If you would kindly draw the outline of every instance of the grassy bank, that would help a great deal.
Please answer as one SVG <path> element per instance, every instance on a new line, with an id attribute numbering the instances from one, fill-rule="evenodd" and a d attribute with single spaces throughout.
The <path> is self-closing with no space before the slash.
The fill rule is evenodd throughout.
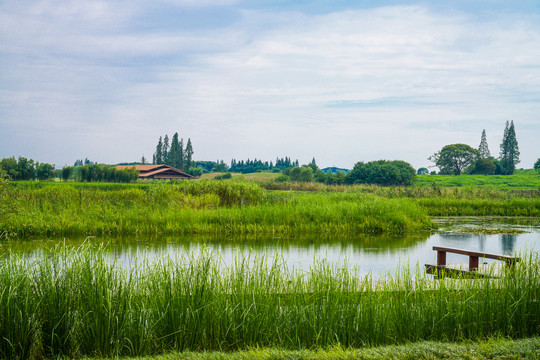
<path id="1" fill-rule="evenodd" d="M 0 191 L 3 206 L 0 221 L 0 233 L 5 237 L 68 235 L 177 234 L 205 233 L 210 234 L 240 234 L 259 233 L 282 234 L 295 232 L 342 233 L 379 233 L 398 234 L 413 231 L 429 230 L 434 227 L 425 210 L 411 200 L 402 198 L 390 199 L 375 195 L 355 192 L 345 193 L 298 193 L 268 192 L 253 182 L 239 181 L 200 181 L 175 184 L 157 184 L 142 186 L 109 186 L 109 184 L 84 186 L 80 184 L 49 184 L 42 186 L 4 186 Z"/>
<path id="2" fill-rule="evenodd" d="M 516 360 L 527 359 L 531 360 L 540 358 L 540 337 L 516 340 L 502 339 L 493 339 L 482 341 L 457 343 L 437 342 L 421 342 L 404 345 L 382 346 L 357 349 L 345 348 L 341 346 L 333 346 L 329 348 L 296 350 L 288 350 L 267 348 L 233 352 L 173 352 L 161 355 L 144 357 L 139 359 L 152 360 L 167 360 L 171 359 L 190 360 L 312 360 L 349 360 L 353 359 L 362 360 L 433 360 L 437 359 L 458 360 L 468 359 L 473 360 L 512 359 Z M 99 358 L 90 358 L 96 360 Z"/>
<path id="3" fill-rule="evenodd" d="M 175 351 L 232 351 L 263 347 L 296 350 L 318 347 L 342 346 L 348 348 L 416 342 L 424 340 L 439 341 L 475 340 L 496 337 L 522 338 L 540 335 L 540 260 L 537 255 L 526 256 L 515 271 L 495 280 L 483 278 L 472 281 L 434 281 L 420 270 L 413 275 L 404 269 L 398 276 L 374 282 L 369 277 L 362 277 L 355 270 L 318 262 L 307 273 L 285 267 L 282 258 L 269 259 L 248 253 L 238 257 L 230 267 L 222 264 L 216 254 L 206 253 L 171 259 L 165 256 L 153 264 L 141 259 L 128 269 L 114 262 L 105 250 L 84 247 L 74 249 L 58 248 L 34 259 L 4 254 L 0 262 L 0 356 L 6 358 L 25 357 L 141 355 Z"/>
<path id="4" fill-rule="evenodd" d="M 525 172 L 512 175 L 491 175 L 487 176 L 481 175 L 461 175 L 457 176 L 451 175 L 417 175 L 416 185 L 421 186 L 431 186 L 434 184 L 441 187 L 479 187 L 504 190 L 540 190 L 540 175 L 534 171 L 529 173 Z"/>

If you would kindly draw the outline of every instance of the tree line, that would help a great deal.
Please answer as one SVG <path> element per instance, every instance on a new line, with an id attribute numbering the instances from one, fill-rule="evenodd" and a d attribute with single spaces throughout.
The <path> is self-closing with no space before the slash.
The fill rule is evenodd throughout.
<path id="1" fill-rule="evenodd" d="M 465 144 L 453 144 L 444 146 L 441 150 L 429 157 L 428 160 L 432 161 L 440 170 L 439 174 L 444 175 L 477 174 L 490 175 L 494 174 L 507 175 L 512 175 L 516 169 L 516 165 L 520 162 L 519 157 L 520 154 L 513 121 L 506 121 L 503 137 L 500 147 L 499 158 L 492 157 L 487 142 L 487 138 L 485 130 L 483 130 L 479 147 L 475 149 Z"/>
<path id="2" fill-rule="evenodd" d="M 314 158 L 311 163 L 305 165 L 292 167 L 283 170 L 281 175 L 275 181 L 315 182 L 319 182 L 331 185 L 352 184 L 376 184 L 386 186 L 396 185 L 403 186 L 413 185 L 416 175 L 416 171 L 409 163 L 399 160 L 390 161 L 386 160 L 371 161 L 366 163 L 357 161 L 352 170 L 347 173 L 341 171 L 324 173 L 317 165 Z"/>
<path id="3" fill-rule="evenodd" d="M 228 170 L 232 172 L 247 173 L 251 173 L 261 171 L 279 171 L 287 168 L 300 166 L 298 160 L 293 161 L 288 157 L 283 158 L 276 158 L 275 164 L 271 161 L 269 162 L 255 159 L 253 160 L 247 159 L 246 161 L 242 160 L 238 161 L 233 158 L 231 161 L 231 165 Z"/>
<path id="4" fill-rule="evenodd" d="M 4 173 L 10 180 L 50 180 L 55 178 L 59 178 L 65 181 L 72 179 L 83 182 L 130 182 L 135 181 L 138 177 L 138 172 L 131 168 L 121 170 L 109 165 L 93 163 L 87 159 L 85 161 L 86 165 L 65 166 L 61 169 L 56 169 L 54 164 L 42 163 L 20 156 L 17 160 L 15 157 L 3 158 L 0 162 L 0 173 Z M 82 160 L 77 160 L 74 164 L 83 164 Z"/>
<path id="5" fill-rule="evenodd" d="M 160 135 L 156 149 L 156 150 L 153 156 L 153 164 L 155 165 L 164 164 L 186 172 L 194 165 L 193 156 L 193 146 L 189 137 L 184 148 L 184 138 L 180 139 L 178 133 L 176 132 L 170 141 L 167 133 L 163 139 Z"/>
<path id="6" fill-rule="evenodd" d="M 56 177 L 57 173 L 54 164 L 42 163 L 23 157 L 19 156 L 17 160 L 15 157 L 3 158 L 0 162 L 0 169 L 4 171 L 9 178 L 13 180 L 47 180 Z"/>

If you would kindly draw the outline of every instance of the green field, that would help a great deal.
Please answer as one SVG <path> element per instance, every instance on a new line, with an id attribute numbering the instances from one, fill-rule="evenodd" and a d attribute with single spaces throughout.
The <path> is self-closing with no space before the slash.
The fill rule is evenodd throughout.
<path id="1" fill-rule="evenodd" d="M 421 186 L 433 186 L 433 184 L 440 187 L 480 187 L 493 189 L 516 190 L 540 190 L 540 174 L 532 172 L 524 172 L 513 175 L 491 175 L 487 176 L 479 175 L 461 175 L 457 176 L 451 175 L 418 175 L 416 185 Z"/>
<path id="2" fill-rule="evenodd" d="M 243 179 L 248 181 L 252 181 L 261 182 L 271 181 L 278 177 L 281 173 L 263 172 L 257 172 L 253 173 L 249 173 L 245 174 L 239 173 L 231 173 L 233 179 Z M 223 172 L 214 172 L 212 173 L 207 173 L 202 175 L 198 180 L 213 180 L 216 176 L 224 174 Z"/>
<path id="3" fill-rule="evenodd" d="M 0 358 L 105 356 L 157 354 L 172 351 L 231 351 L 266 348 L 296 350 L 334 347 L 355 348 L 402 344 L 427 340 L 444 342 L 496 338 L 526 338 L 540 335 L 540 260 L 537 254 L 522 254 L 523 261 L 497 279 L 480 278 L 473 280 L 433 280 L 421 269 L 410 271 L 405 267 L 395 276 L 373 281 L 371 276 L 360 276 L 356 270 L 319 261 L 306 272 L 286 267 L 281 257 L 269 258 L 248 252 L 237 256 L 231 265 L 224 265 L 217 254 L 203 251 L 200 255 L 190 253 L 174 258 L 163 255 L 152 263 L 140 258 L 128 268 L 112 261 L 107 249 L 84 246 L 79 248 L 57 247 L 37 259 L 10 254 L 1 255 L 0 267 Z"/>

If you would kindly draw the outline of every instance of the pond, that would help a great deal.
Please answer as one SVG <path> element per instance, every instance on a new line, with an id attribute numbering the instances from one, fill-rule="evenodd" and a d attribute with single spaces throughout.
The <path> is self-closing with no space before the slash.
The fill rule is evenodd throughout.
<path id="1" fill-rule="evenodd" d="M 353 267 L 357 267 L 360 274 L 372 274 L 374 278 L 393 273 L 403 265 L 419 266 L 423 269 L 424 264 L 436 264 L 436 252 L 432 250 L 432 246 L 444 246 L 498 254 L 517 254 L 531 251 L 540 252 L 540 219 L 520 218 L 447 218 L 434 219 L 441 225 L 439 231 L 434 233 L 412 234 L 404 236 L 364 235 L 351 236 L 302 234 L 288 237 L 274 236 L 228 236 L 124 237 L 108 238 L 104 237 L 18 240 L 0 242 L 0 252 L 5 253 L 10 251 L 32 257 L 39 257 L 45 253 L 45 249 L 63 245 L 76 246 L 84 242 L 96 244 L 107 244 L 107 250 L 118 263 L 128 267 L 141 259 L 151 260 L 164 254 L 174 257 L 178 254 L 188 253 L 197 254 L 204 248 L 222 258 L 224 263 L 228 266 L 238 254 L 263 254 L 272 259 L 277 254 L 281 255 L 287 266 L 308 270 L 315 261 L 326 259 L 335 265 Z M 447 263 L 465 263 L 469 260 L 462 255 L 448 254 Z M 486 263 L 494 261 L 483 259 Z"/>

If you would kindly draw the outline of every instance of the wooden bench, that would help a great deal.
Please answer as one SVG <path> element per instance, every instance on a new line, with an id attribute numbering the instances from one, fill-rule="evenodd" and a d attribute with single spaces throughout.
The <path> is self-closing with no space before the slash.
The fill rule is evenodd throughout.
<path id="1" fill-rule="evenodd" d="M 464 274 L 478 271 L 479 265 L 479 258 L 486 258 L 503 261 L 505 262 L 507 266 L 511 266 L 518 262 L 520 258 L 512 256 L 493 254 L 462 249 L 453 248 L 437 246 L 433 246 L 433 250 L 437 251 L 437 265 L 432 265 L 426 264 L 426 269 L 429 274 L 433 274 L 439 271 L 446 271 L 447 273 L 460 274 Z M 469 265 L 468 270 L 460 270 L 447 268 L 446 259 L 446 253 L 454 253 L 469 256 Z"/>

